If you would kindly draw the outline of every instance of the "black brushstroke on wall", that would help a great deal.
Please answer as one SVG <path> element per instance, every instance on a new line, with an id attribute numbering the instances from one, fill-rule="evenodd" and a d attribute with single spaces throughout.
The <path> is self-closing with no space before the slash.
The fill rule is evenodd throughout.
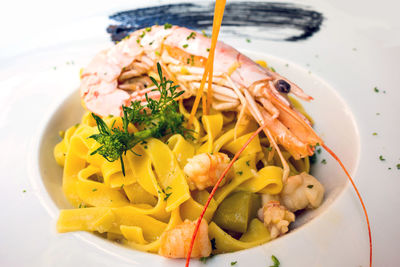
<path id="1" fill-rule="evenodd" d="M 255 2 L 228 2 L 226 6 L 221 31 L 224 32 L 229 32 L 239 36 L 282 41 L 295 41 L 304 40 L 310 37 L 320 30 L 321 25 L 323 21 L 323 15 L 307 6 L 297 4 L 289 3 Z M 110 34 L 113 41 L 119 41 L 128 34 L 133 31 L 156 24 L 162 25 L 166 23 L 182 26 L 196 30 L 205 30 L 210 33 L 212 27 L 214 6 L 212 3 L 208 4 L 178 3 L 174 4 L 148 7 L 119 12 L 110 16 L 110 18 L 114 23 L 108 26 L 107 31 Z"/>

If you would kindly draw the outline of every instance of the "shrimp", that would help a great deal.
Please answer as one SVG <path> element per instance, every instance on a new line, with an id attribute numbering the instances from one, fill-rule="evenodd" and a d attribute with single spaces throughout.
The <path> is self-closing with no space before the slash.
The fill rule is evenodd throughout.
<path id="1" fill-rule="evenodd" d="M 160 97 L 149 80 L 159 61 L 165 75 L 179 85 L 184 92 L 183 97 L 187 98 L 196 94 L 199 88 L 211 44 L 211 39 L 186 28 L 175 26 L 170 27 L 160 26 L 153 26 L 132 33 L 123 40 L 114 46 L 97 54 L 89 65 L 82 71 L 80 93 L 83 103 L 88 110 L 103 116 L 110 115 L 121 116 L 123 105 L 128 105 L 133 101 L 146 101 L 146 94 L 152 98 Z M 212 84 L 212 107 L 217 110 L 233 110 L 239 111 L 246 109 L 260 125 L 268 124 L 264 130 L 274 147 L 279 151 L 278 145 L 283 146 L 296 159 L 312 155 L 317 144 L 323 144 L 322 140 L 311 128 L 311 123 L 294 108 L 288 99 L 287 94 L 291 93 L 304 100 L 308 101 L 313 98 L 304 93 L 297 85 L 276 73 L 262 67 L 232 47 L 220 41 L 216 45 Z M 286 179 L 289 173 L 287 164 L 284 165 Z"/>
<path id="2" fill-rule="evenodd" d="M 258 216 L 260 220 L 264 222 L 264 224 L 270 232 L 271 239 L 274 239 L 286 233 L 289 229 L 288 227 L 290 223 L 295 221 L 295 215 L 290 211 L 288 211 L 286 207 L 280 204 L 280 202 L 276 200 L 271 200 L 266 203 L 263 206 L 258 212 Z"/>
<path id="3" fill-rule="evenodd" d="M 320 182 L 312 176 L 304 172 L 301 174 L 289 177 L 284 184 L 283 189 L 280 195 L 281 202 L 292 212 L 303 209 L 308 208 L 315 208 L 319 207 L 322 201 L 324 194 L 324 188 Z"/>
<path id="4" fill-rule="evenodd" d="M 192 190 L 196 189 L 202 190 L 208 187 L 214 186 L 221 175 L 228 165 L 230 161 L 229 157 L 223 153 L 202 153 L 190 158 L 184 168 L 184 173 L 186 174 L 189 185 Z M 223 184 L 221 182 L 221 187 Z"/>
<path id="5" fill-rule="evenodd" d="M 187 219 L 184 222 L 171 229 L 164 232 L 160 238 L 160 247 L 158 253 L 163 256 L 170 258 L 183 258 L 187 256 L 191 241 L 193 233 L 197 224 Z M 208 236 L 208 225 L 206 221 L 202 218 L 199 229 L 198 234 L 195 240 L 191 255 L 191 257 L 195 258 L 204 257 L 208 257 L 211 253 L 212 248 L 211 243 Z"/>

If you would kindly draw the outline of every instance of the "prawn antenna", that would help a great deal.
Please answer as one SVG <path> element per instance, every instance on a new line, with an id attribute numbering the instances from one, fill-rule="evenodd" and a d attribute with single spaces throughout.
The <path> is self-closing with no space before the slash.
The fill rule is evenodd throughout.
<path id="1" fill-rule="evenodd" d="M 267 124 L 263 124 L 256 130 L 246 142 L 234 156 L 233 158 L 216 183 L 213 188 L 205 204 L 201 214 L 197 221 L 195 229 L 193 233 L 186 260 L 186 267 L 189 267 L 190 260 L 191 258 L 191 254 L 194 244 L 195 239 L 198 232 L 201 221 L 208 207 L 210 202 L 223 178 L 224 178 L 235 162 L 240 155 L 254 138 L 267 126 Z"/>
<path id="2" fill-rule="evenodd" d="M 324 144 L 322 144 L 322 147 L 337 161 L 347 176 L 353 187 L 359 199 L 363 209 L 367 224 L 369 237 L 369 255 L 370 267 L 372 267 L 372 237 L 371 232 L 370 223 L 366 208 L 363 200 L 360 193 L 355 184 L 349 173 L 337 155 L 329 148 Z"/>

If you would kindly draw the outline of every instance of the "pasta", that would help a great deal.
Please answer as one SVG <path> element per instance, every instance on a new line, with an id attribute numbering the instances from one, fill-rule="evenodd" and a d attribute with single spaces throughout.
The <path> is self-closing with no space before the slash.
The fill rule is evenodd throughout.
<path id="1" fill-rule="evenodd" d="M 195 128 L 199 134 L 191 141 L 178 134 L 171 135 L 168 139 L 162 140 L 151 138 L 126 153 L 123 157 L 125 164 L 125 176 L 121 170 L 121 164 L 117 161 L 110 162 L 98 154 L 92 154 L 100 145 L 89 137 L 99 132 L 88 112 L 84 114 L 80 124 L 67 129 L 62 141 L 54 147 L 54 156 L 58 164 L 64 168 L 63 179 L 63 191 L 74 208 L 61 211 L 57 225 L 58 232 L 85 231 L 105 233 L 108 239 L 117 240 L 135 249 L 156 253 L 160 248 L 160 239 L 165 230 L 173 228 L 187 219 L 193 221 L 199 217 L 209 196 L 209 190 L 190 190 L 188 180 L 183 170 L 193 156 L 205 153 L 227 153 L 231 155 L 237 152 L 255 129 L 252 119 L 239 124 L 226 113 L 214 111 L 211 115 L 202 116 L 200 120 L 195 116 Z M 257 217 L 249 218 L 249 228 L 238 238 L 225 231 L 212 220 L 221 203 L 231 194 L 243 191 L 263 195 L 279 195 L 283 188 L 283 171 L 281 165 L 273 166 L 278 161 L 276 153 L 271 155 L 268 139 L 256 137 L 247 147 L 240 158 L 235 162 L 228 182 L 217 190 L 203 218 L 209 223 L 209 238 L 215 240 L 216 247 L 212 253 L 224 253 L 249 248 L 272 240 L 269 231 Z M 297 160 L 293 159 L 290 154 L 282 151 L 290 164 L 292 173 L 296 174 L 309 171 L 309 158 Z M 107 125 L 123 125 L 120 117 L 108 117 L 104 119 Z M 186 116 L 190 115 L 180 101 L 180 112 Z M 132 127 L 131 132 L 137 131 Z"/>

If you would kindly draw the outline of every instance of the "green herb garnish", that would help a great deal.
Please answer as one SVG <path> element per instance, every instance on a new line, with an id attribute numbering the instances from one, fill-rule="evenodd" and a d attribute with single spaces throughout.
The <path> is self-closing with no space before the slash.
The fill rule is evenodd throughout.
<path id="1" fill-rule="evenodd" d="M 278 259 L 273 255 L 271 257 L 272 262 L 273 260 L 273 265 L 269 266 L 272 267 L 279 267 L 280 265 L 280 263 Z"/>
<path id="2" fill-rule="evenodd" d="M 97 188 L 93 188 L 92 191 L 93 192 L 97 191 Z"/>
<path id="3" fill-rule="evenodd" d="M 238 171 L 237 173 L 238 175 L 242 175 L 243 173 L 243 171 Z"/>
<path id="4" fill-rule="evenodd" d="M 308 185 L 307 188 L 312 189 L 314 185 Z"/>
<path id="5" fill-rule="evenodd" d="M 250 166 L 250 161 L 248 161 L 250 160 L 246 161 L 246 165 L 249 166 Z"/>
<path id="6" fill-rule="evenodd" d="M 378 93 L 379 91 L 380 90 L 376 87 L 374 87 L 374 92 Z"/>
<path id="7" fill-rule="evenodd" d="M 172 193 L 165 193 L 164 201 L 168 201 L 167 200 L 170 196 Z"/>
<path id="8" fill-rule="evenodd" d="M 276 72 L 276 71 L 271 65 L 270 69 L 272 72 Z"/>
<path id="9" fill-rule="evenodd" d="M 188 47 L 188 44 L 185 44 L 181 47 L 186 48 Z"/>
<path id="10" fill-rule="evenodd" d="M 237 261 L 233 261 L 235 262 L 231 262 L 231 266 L 233 266 L 237 264 Z"/>
<path id="11" fill-rule="evenodd" d="M 195 32 L 191 32 L 189 36 L 188 35 L 186 39 L 188 40 L 193 39 L 195 39 L 196 35 L 196 33 Z"/>
<path id="12" fill-rule="evenodd" d="M 400 169 L 400 164 L 398 164 L 396 165 L 397 169 Z"/>
<path id="13" fill-rule="evenodd" d="M 246 42 L 249 43 L 252 41 L 248 38 L 246 38 Z"/>
<path id="14" fill-rule="evenodd" d="M 377 133 L 375 132 L 371 134 L 374 136 L 377 136 Z"/>
<path id="15" fill-rule="evenodd" d="M 328 163 L 327 162 L 326 159 L 322 159 L 321 163 L 324 164 Z"/>
<path id="16" fill-rule="evenodd" d="M 381 161 L 385 161 L 386 159 L 381 155 L 380 154 L 379 158 Z"/>
<path id="17" fill-rule="evenodd" d="M 172 28 L 172 24 L 166 23 L 164 25 L 164 29 L 168 29 Z"/>
<path id="18" fill-rule="evenodd" d="M 183 126 L 184 119 L 183 115 L 178 112 L 178 103 L 174 100 L 185 92 L 176 90 L 180 85 L 174 85 L 172 81 L 168 80 L 163 76 L 160 64 L 158 62 L 157 66 L 160 79 L 159 84 L 153 77 L 149 77 L 157 88 L 153 90 L 160 92 L 160 98 L 156 100 L 149 98 L 147 94 L 145 96 L 147 104 L 143 106 L 140 101 L 131 102 L 131 107 L 122 106 L 123 114 L 122 121 L 123 129 L 118 128 L 113 125 L 110 127 L 98 116 L 92 113 L 92 115 L 96 122 L 99 132 L 89 137 L 95 139 L 101 146 L 91 153 L 90 155 L 99 154 L 109 161 L 112 162 L 119 159 L 121 160 L 121 166 L 123 175 L 125 175 L 125 169 L 122 157 L 124 155 L 135 146 L 152 137 L 157 138 L 172 134 L 180 134 L 186 137 L 191 137 L 188 133 L 190 131 Z M 129 124 L 133 124 L 138 127 L 142 126 L 143 130 L 131 134 L 128 130 Z"/>

